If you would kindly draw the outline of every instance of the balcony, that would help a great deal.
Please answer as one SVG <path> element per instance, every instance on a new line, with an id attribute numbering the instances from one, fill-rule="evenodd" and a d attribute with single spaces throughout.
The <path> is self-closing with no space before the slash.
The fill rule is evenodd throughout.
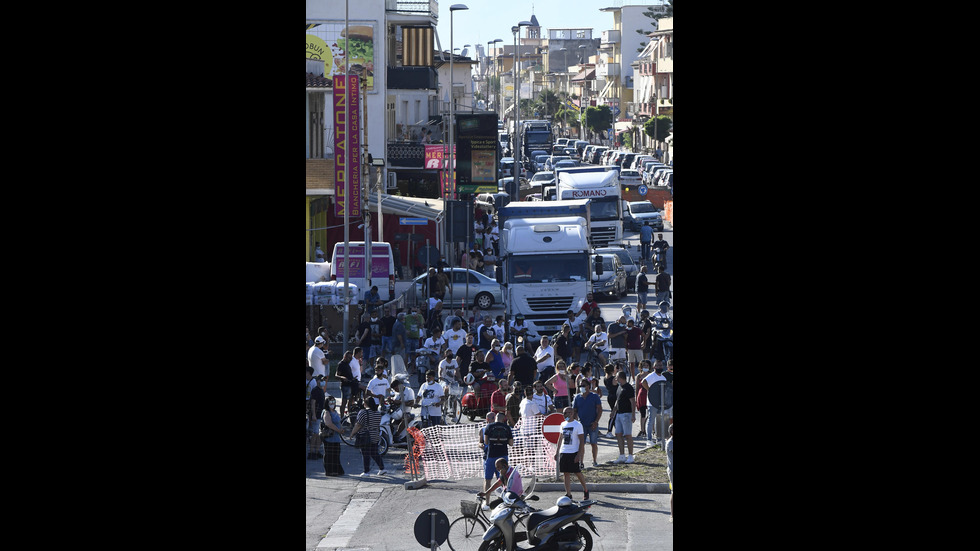
<path id="1" fill-rule="evenodd" d="M 605 63 L 596 65 L 596 76 L 599 77 L 612 78 L 616 77 L 620 75 L 620 68 L 619 64 L 611 63 Z"/>
<path id="2" fill-rule="evenodd" d="M 417 15 L 430 17 L 437 20 L 439 11 L 438 0 L 385 0 L 385 8 L 387 12 L 392 12 L 410 15 Z"/>
<path id="3" fill-rule="evenodd" d="M 621 41 L 621 30 L 607 30 L 602 32 L 601 41 L 601 45 L 614 44 L 619 44 Z"/>
<path id="4" fill-rule="evenodd" d="M 425 89 L 432 90 L 438 90 L 438 82 L 436 70 L 430 67 L 387 67 L 387 85 L 388 89 L 421 90 Z"/>

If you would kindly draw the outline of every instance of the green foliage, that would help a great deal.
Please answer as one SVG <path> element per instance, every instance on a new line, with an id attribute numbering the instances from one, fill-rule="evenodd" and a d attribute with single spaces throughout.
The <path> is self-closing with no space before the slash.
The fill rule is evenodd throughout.
<path id="1" fill-rule="evenodd" d="M 589 106 L 585 111 L 583 115 L 584 119 L 584 126 L 593 132 L 597 133 L 608 129 L 612 126 L 613 116 L 611 109 L 607 104 L 596 107 Z"/>
<path id="2" fill-rule="evenodd" d="M 661 115 L 659 116 L 649 118 L 644 124 L 644 131 L 646 135 L 660 142 L 664 141 L 670 132 L 670 128 L 673 120 L 667 116 Z M 657 136 L 654 135 L 655 125 Z"/>

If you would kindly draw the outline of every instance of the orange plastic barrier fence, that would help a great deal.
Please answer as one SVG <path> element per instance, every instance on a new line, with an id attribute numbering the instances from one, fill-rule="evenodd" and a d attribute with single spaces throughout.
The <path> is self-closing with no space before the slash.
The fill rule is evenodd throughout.
<path id="1" fill-rule="evenodd" d="M 666 220 L 671 224 L 672 228 L 674 224 L 673 219 L 673 201 L 669 200 L 664 202 L 665 214 Z"/>

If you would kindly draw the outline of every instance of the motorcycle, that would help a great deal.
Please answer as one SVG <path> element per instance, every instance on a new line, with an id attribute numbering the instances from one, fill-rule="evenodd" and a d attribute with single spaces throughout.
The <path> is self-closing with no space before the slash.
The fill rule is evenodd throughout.
<path id="1" fill-rule="evenodd" d="M 425 383 L 426 379 L 426 372 L 430 369 L 437 369 L 438 363 L 438 353 L 428 348 L 423 347 L 417 349 L 416 352 L 415 365 L 418 377 L 419 385 Z"/>
<path id="2" fill-rule="evenodd" d="M 554 507 L 543 510 L 534 510 L 516 493 L 508 491 L 502 495 L 502 502 L 488 515 L 492 525 L 485 533 L 479 551 L 591 551 L 593 544 L 592 535 L 578 522 L 584 522 L 598 536 L 592 515 L 587 510 L 598 501 L 586 500 L 576 503 L 566 496 L 559 498 Z M 526 527 L 526 531 L 516 531 L 514 525 L 521 521 Z M 534 547 L 519 547 L 518 543 L 526 541 Z"/>
<path id="3" fill-rule="evenodd" d="M 666 264 L 665 251 L 662 249 L 654 249 L 654 268 L 657 269 L 666 270 Z"/>
<path id="4" fill-rule="evenodd" d="M 398 434 L 394 434 L 394 428 L 398 423 L 404 413 L 399 407 L 393 411 L 390 405 L 384 405 L 381 410 L 383 415 L 380 422 L 381 440 L 379 444 L 379 455 L 384 455 L 390 447 L 396 446 L 401 447 L 407 447 L 407 442 L 408 428 L 413 427 L 419 429 L 421 428 L 421 419 L 410 413 L 407 414 L 409 418 L 406 424 L 406 428 L 401 429 Z"/>
<path id="5" fill-rule="evenodd" d="M 654 330 L 653 355 L 655 359 L 665 362 L 672 357 L 672 348 L 673 344 L 672 337 L 672 320 L 669 318 L 662 317 L 658 318 L 653 318 Z"/>
<path id="6" fill-rule="evenodd" d="M 477 380 L 472 373 L 467 375 L 466 382 L 468 386 L 468 390 L 461 400 L 461 404 L 462 414 L 467 415 L 470 421 L 474 421 L 478 417 L 484 417 L 491 410 L 491 396 L 493 392 L 497 390 L 497 385 L 494 381 L 493 373 L 487 372 Z"/>

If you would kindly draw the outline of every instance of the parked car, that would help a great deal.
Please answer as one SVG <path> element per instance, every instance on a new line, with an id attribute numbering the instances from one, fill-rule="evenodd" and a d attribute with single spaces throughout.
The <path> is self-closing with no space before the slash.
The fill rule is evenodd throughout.
<path id="1" fill-rule="evenodd" d="M 501 287 L 496 280 L 476 271 L 457 267 L 450 270 L 452 275 L 452 294 L 447 290 L 443 303 L 444 309 L 451 308 L 468 308 L 474 304 L 482 310 L 487 310 L 495 304 L 503 303 Z M 423 281 L 427 278 L 427 274 L 422 274 L 413 280 L 416 296 L 420 301 L 424 299 L 423 290 Z M 468 291 L 469 304 L 463 305 Z"/>
<path id="2" fill-rule="evenodd" d="M 496 193 L 486 193 L 478 194 L 474 201 L 475 205 L 480 207 L 491 214 L 501 207 L 505 206 L 509 203 L 511 199 L 508 193 L 504 192 L 498 192 Z"/>
<path id="3" fill-rule="evenodd" d="M 592 151 L 590 158 L 587 161 L 591 164 L 596 165 L 601 164 L 602 155 L 608 148 L 605 146 L 596 146 Z"/>
<path id="4" fill-rule="evenodd" d="M 512 176 L 513 174 L 515 159 L 512 157 L 503 157 L 500 161 L 500 170 L 503 175 Z M 527 172 L 522 166 L 520 176 L 520 177 L 524 179 L 528 178 Z"/>
<path id="5" fill-rule="evenodd" d="M 630 249 L 620 246 L 609 246 L 594 249 L 594 253 L 598 255 L 614 255 L 618 257 L 626 272 L 626 279 L 627 289 L 631 291 L 634 290 L 635 280 L 640 271 L 640 267 L 634 255 L 639 256 L 639 252 L 631 252 Z"/>
<path id="6" fill-rule="evenodd" d="M 554 145 L 559 146 L 566 146 L 567 144 L 570 140 L 569 138 L 558 138 L 554 143 Z"/>
<path id="7" fill-rule="evenodd" d="M 672 170 L 667 167 L 655 167 L 650 178 L 650 185 L 655 186 L 660 184 L 657 183 L 660 177 L 666 170 Z"/>
<path id="8" fill-rule="evenodd" d="M 553 155 L 545 162 L 545 170 L 549 171 L 553 171 L 555 163 L 562 160 L 569 159 L 570 157 L 566 155 Z"/>
<path id="9" fill-rule="evenodd" d="M 661 163 L 657 161 L 647 161 L 643 163 L 642 169 L 640 172 L 643 183 L 648 185 L 652 185 L 651 177 L 654 170 L 659 167 L 667 167 Z"/>
<path id="10" fill-rule="evenodd" d="M 544 165 L 550 155 L 545 154 L 541 155 L 539 154 L 533 158 L 533 162 L 535 163 L 536 171 L 540 171 L 545 170 Z"/>
<path id="11" fill-rule="evenodd" d="M 651 155 L 637 155 L 634 159 L 630 167 L 627 167 L 636 170 L 640 172 L 644 162 L 654 160 L 654 157 Z"/>
<path id="12" fill-rule="evenodd" d="M 632 231 L 639 231 L 641 226 L 648 222 L 656 231 L 662 231 L 664 226 L 662 213 L 649 201 L 636 201 L 627 203 L 627 209 L 624 210 L 623 219 L 624 229 L 628 228 Z"/>
<path id="13" fill-rule="evenodd" d="M 653 185 L 659 186 L 663 186 L 667 185 L 667 177 L 672 175 L 674 169 L 669 169 L 662 171 L 659 175 L 655 177 L 655 184 Z"/>
<path id="14" fill-rule="evenodd" d="M 554 170 L 558 170 L 560 168 L 571 168 L 581 166 L 581 162 L 577 160 L 573 159 L 564 159 L 557 162 L 554 166 Z"/>
<path id="15" fill-rule="evenodd" d="M 619 297 L 624 297 L 628 294 L 628 289 L 626 281 L 626 271 L 617 255 L 612 254 L 606 255 L 593 255 L 592 260 L 592 270 L 593 294 L 597 297 L 603 295 L 607 295 L 612 298 Z M 602 275 L 596 275 L 594 267 L 597 259 L 602 258 Z"/>
<path id="16" fill-rule="evenodd" d="M 672 192 L 673 186 L 673 173 L 672 171 L 668 173 L 664 176 L 663 184 L 666 188 L 667 187 L 671 188 L 671 192 Z"/>
<path id="17" fill-rule="evenodd" d="M 548 171 L 537 172 L 530 180 L 529 183 L 532 185 L 545 185 L 551 183 L 553 183 L 555 179 L 554 172 Z"/>
<path id="18" fill-rule="evenodd" d="M 567 145 L 564 149 L 563 155 L 566 155 L 571 158 L 577 158 L 578 156 L 577 150 L 573 147 L 567 147 Z"/>
<path id="19" fill-rule="evenodd" d="M 639 186 L 642 182 L 641 174 L 635 170 L 630 169 L 620 170 L 619 179 L 622 187 L 631 186 Z"/>

